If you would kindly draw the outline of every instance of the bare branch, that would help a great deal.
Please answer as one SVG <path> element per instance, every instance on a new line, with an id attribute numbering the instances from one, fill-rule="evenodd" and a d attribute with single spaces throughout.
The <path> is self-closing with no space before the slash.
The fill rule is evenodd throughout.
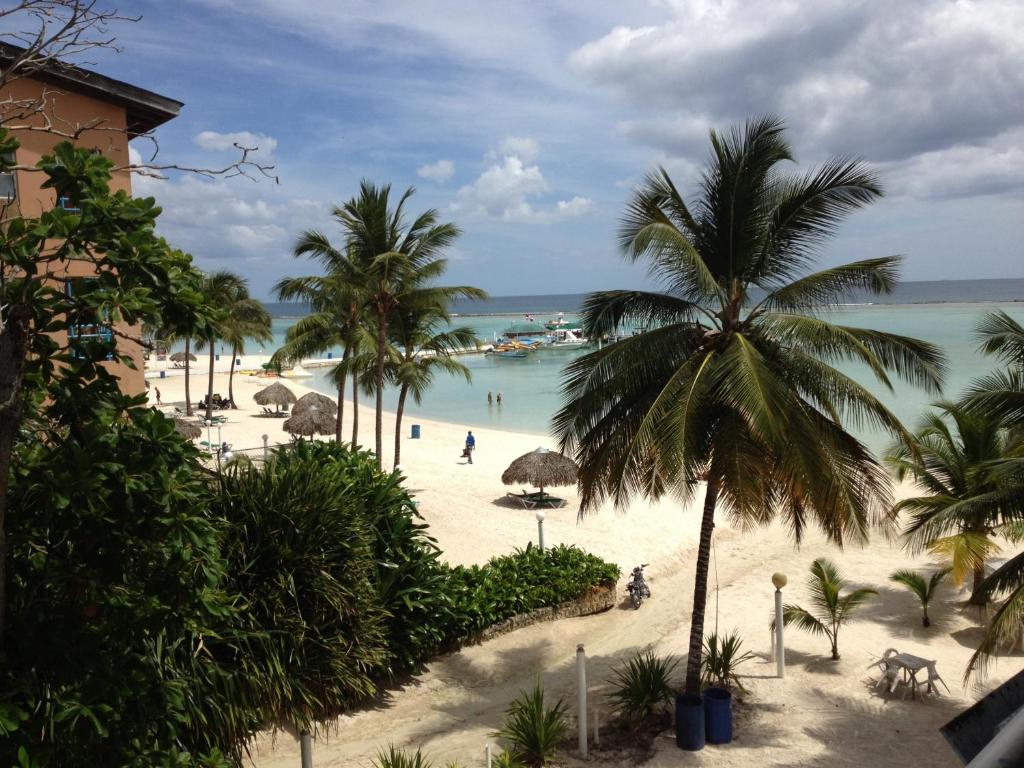
<path id="1" fill-rule="evenodd" d="M 252 154 L 258 151 L 259 147 L 246 147 L 235 141 L 234 146 L 241 152 L 241 156 L 234 162 L 221 168 L 214 169 L 193 167 L 176 164 L 159 164 L 151 162 L 115 167 L 114 171 L 126 169 L 141 176 L 160 179 L 166 179 L 164 172 L 170 170 L 199 175 L 208 178 L 231 178 L 241 176 L 255 181 L 257 176 L 272 179 L 275 183 L 279 183 L 279 177 L 272 173 L 276 166 L 261 163 L 251 158 Z M 146 136 L 151 140 L 156 143 L 155 136 Z M 158 149 L 151 159 L 157 156 Z"/>

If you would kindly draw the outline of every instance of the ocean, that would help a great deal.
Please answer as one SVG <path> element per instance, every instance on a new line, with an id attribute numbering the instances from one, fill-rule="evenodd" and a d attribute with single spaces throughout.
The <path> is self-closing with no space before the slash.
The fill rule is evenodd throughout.
<path id="1" fill-rule="evenodd" d="M 941 347 L 950 360 L 943 397 L 955 398 L 972 380 L 996 368 L 994 361 L 977 353 L 975 330 L 982 315 L 998 307 L 1024 323 L 1024 279 L 910 282 L 901 284 L 893 294 L 864 303 L 851 295 L 849 305 L 830 311 L 830 319 L 837 323 L 876 329 L 927 340 Z M 470 354 L 459 359 L 471 370 L 472 383 L 460 378 L 438 376 L 420 405 L 409 403 L 405 422 L 411 426 L 420 417 L 463 424 L 468 428 L 490 428 L 543 434 L 549 431 L 551 417 L 561 405 L 560 386 L 563 367 L 582 351 L 540 351 L 522 360 Z M 453 307 L 455 324 L 472 327 L 481 338 L 489 341 L 509 325 L 524 321 L 527 314 L 542 322 L 562 312 L 572 321 L 583 300 L 583 294 L 493 297 L 481 302 L 462 302 Z M 860 366 L 848 365 L 843 370 L 867 386 L 908 426 L 913 427 L 934 397 L 900 382 L 889 392 Z M 269 355 L 305 308 L 292 304 L 267 304 L 274 317 L 274 343 L 263 348 Z M 888 441 L 885 435 L 862 429 L 855 429 L 874 451 L 883 451 Z M 326 393 L 333 393 L 326 369 L 318 369 L 308 385 Z M 487 393 L 502 393 L 503 405 L 487 404 Z M 388 391 L 386 401 L 388 408 L 396 406 L 397 393 Z"/>

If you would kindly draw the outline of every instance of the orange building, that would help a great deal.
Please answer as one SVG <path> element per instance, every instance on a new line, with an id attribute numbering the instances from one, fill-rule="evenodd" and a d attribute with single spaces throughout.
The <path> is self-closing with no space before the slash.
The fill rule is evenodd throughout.
<path id="1" fill-rule="evenodd" d="M 119 169 L 129 165 L 128 141 L 149 132 L 177 116 L 183 103 L 141 88 L 77 67 L 63 65 L 14 79 L 0 88 L 0 123 L 14 134 L 20 143 L 15 160 L 18 165 L 33 166 L 58 143 L 68 139 L 62 134 L 75 133 L 84 127 L 74 144 L 107 155 Z M 41 189 L 44 175 L 29 171 L 17 171 L 9 174 L 0 174 L 0 205 L 6 205 L 5 215 L 33 217 L 64 203 L 52 189 Z M 135 359 L 136 370 L 120 364 L 111 364 L 113 372 L 120 378 L 124 392 L 136 394 L 144 390 L 142 350 L 138 345 L 121 340 L 121 351 Z M 73 290 L 76 280 L 87 279 L 91 273 L 85 263 L 71 263 L 65 278 L 66 290 Z M 128 170 L 117 170 L 111 187 L 131 193 L 131 178 Z M 16 47 L 0 43 L 0 68 L 5 68 L 21 51 Z M 27 104 L 40 104 L 40 113 L 25 116 Z M 91 331 L 105 333 L 100 325 L 85 329 L 85 336 Z M 49 124 L 54 130 L 31 130 L 27 127 L 44 128 Z"/>

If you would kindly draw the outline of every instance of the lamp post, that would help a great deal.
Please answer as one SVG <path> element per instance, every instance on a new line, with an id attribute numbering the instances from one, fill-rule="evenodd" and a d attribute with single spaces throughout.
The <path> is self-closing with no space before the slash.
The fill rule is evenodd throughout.
<path id="1" fill-rule="evenodd" d="M 538 526 L 538 534 L 539 548 L 542 553 L 545 549 L 544 534 L 544 528 L 545 512 L 542 510 L 536 510 L 536 518 Z"/>
<path id="2" fill-rule="evenodd" d="M 783 628 L 783 601 L 782 588 L 786 585 L 788 580 L 785 574 L 777 572 L 772 575 L 772 582 L 775 587 L 775 649 L 777 668 L 777 674 L 780 679 L 785 677 L 785 652 Z"/>
<path id="3" fill-rule="evenodd" d="M 212 438 L 212 420 L 208 419 L 204 421 L 207 428 L 207 446 L 208 450 L 213 451 Z"/>

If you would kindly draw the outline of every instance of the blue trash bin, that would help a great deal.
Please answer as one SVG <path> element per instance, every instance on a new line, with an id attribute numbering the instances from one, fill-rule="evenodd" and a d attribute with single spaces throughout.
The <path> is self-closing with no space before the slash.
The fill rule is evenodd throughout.
<path id="1" fill-rule="evenodd" d="M 675 715 L 676 743 L 679 748 L 690 751 L 699 751 L 705 747 L 705 720 L 704 703 L 700 695 L 684 694 L 677 694 L 675 698 Z"/>
<path id="2" fill-rule="evenodd" d="M 165 370 L 161 370 L 160 372 L 160 376 L 159 376 L 161 379 L 166 378 L 166 372 Z"/>
<path id="3" fill-rule="evenodd" d="M 723 688 L 711 687 L 704 692 L 704 711 L 706 730 L 706 741 L 710 744 L 726 744 L 732 741 L 732 724 L 731 693 Z"/>
<path id="4" fill-rule="evenodd" d="M 411 439 L 420 439 L 421 433 L 421 425 L 417 424 L 413 424 L 411 427 Z"/>

